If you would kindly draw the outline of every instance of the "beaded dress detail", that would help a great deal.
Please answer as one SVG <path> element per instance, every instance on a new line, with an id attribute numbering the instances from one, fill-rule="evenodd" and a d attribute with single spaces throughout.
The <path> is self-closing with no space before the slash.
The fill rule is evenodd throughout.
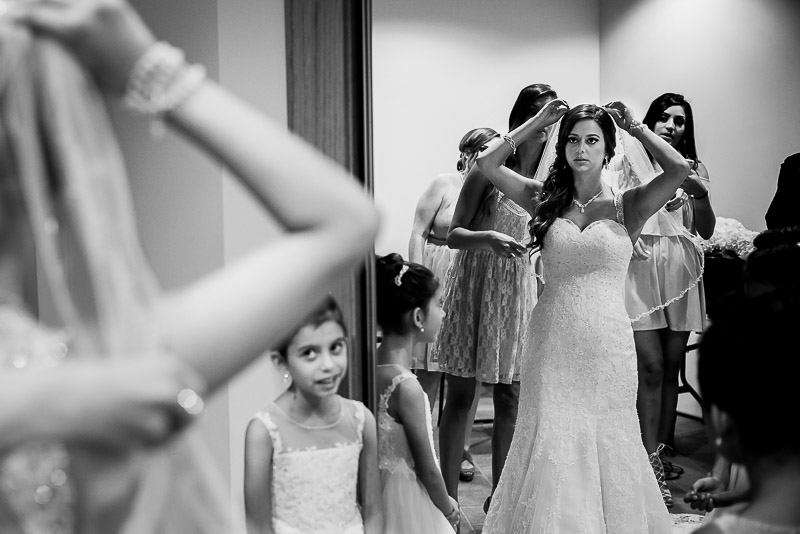
<path id="1" fill-rule="evenodd" d="M 255 417 L 264 423 L 269 433 L 273 448 L 272 463 L 272 506 L 273 528 L 276 534 L 361 534 L 365 531 L 357 496 L 360 454 L 362 450 L 366 408 L 361 402 L 341 398 L 341 413 L 339 419 L 331 425 L 311 427 L 296 422 L 274 402 L 266 411 L 257 413 Z"/>
<path id="2" fill-rule="evenodd" d="M 671 522 L 641 440 L 636 406 L 637 364 L 631 325 L 625 307 L 624 281 L 633 246 L 623 220 L 621 195 L 614 195 L 618 220 L 600 219 L 581 229 L 569 219 L 557 218 L 546 235 L 542 255 L 548 284 L 531 317 L 529 354 L 523 365 L 517 423 L 510 451 L 484 526 L 483 533 L 548 534 L 599 533 L 628 534 L 670 534 Z"/>
<path id="3" fill-rule="evenodd" d="M 71 534 L 74 530 L 74 519 L 72 513 L 74 491 L 69 476 L 69 458 L 66 448 L 60 443 L 49 441 L 35 441 L 5 453 L 0 460 L 0 508 L 6 506 L 16 519 L 17 525 L 6 525 L 2 519 L 7 514 L 0 514 L 0 530 L 4 533 L 17 532 L 19 528 L 26 534 Z M 0 367 L 5 372 L 22 372 L 30 368 L 55 366 L 67 355 L 66 336 L 64 332 L 46 329 L 16 305 L 0 301 Z"/>

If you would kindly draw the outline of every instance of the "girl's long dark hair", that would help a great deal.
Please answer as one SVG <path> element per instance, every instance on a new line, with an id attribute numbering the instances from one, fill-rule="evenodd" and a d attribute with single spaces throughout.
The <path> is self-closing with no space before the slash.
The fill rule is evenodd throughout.
<path id="1" fill-rule="evenodd" d="M 531 242 L 528 246 L 532 251 L 543 248 L 545 237 L 550 227 L 556 219 L 570 207 L 575 193 L 573 172 L 566 159 L 565 149 L 568 136 L 579 121 L 586 120 L 594 120 L 601 128 L 605 142 L 605 154 L 608 159 L 613 157 L 616 144 L 614 121 L 608 113 L 601 107 L 591 104 L 583 104 L 570 109 L 562 118 L 556 148 L 556 156 L 542 188 L 541 199 L 530 225 Z"/>
<path id="2" fill-rule="evenodd" d="M 686 115 L 686 121 L 683 135 L 679 143 L 674 147 L 683 157 L 698 162 L 695 138 L 695 127 L 692 107 L 682 94 L 674 93 L 664 93 L 652 102 L 642 122 L 652 131 L 654 131 L 655 124 L 660 121 L 662 116 L 666 109 L 673 106 L 678 106 L 682 107 Z"/>

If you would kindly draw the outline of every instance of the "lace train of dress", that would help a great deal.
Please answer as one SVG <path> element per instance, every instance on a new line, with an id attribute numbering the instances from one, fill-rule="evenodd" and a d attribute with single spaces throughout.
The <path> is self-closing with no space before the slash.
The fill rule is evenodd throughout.
<path id="1" fill-rule="evenodd" d="M 380 396 L 378 408 L 378 454 L 382 488 L 385 523 L 384 534 L 452 534 L 453 530 L 446 518 L 432 501 L 427 490 L 417 477 L 414 467 L 414 462 L 403 425 L 394 420 L 388 412 L 389 399 L 397 386 L 405 380 L 416 380 L 415 376 L 409 371 L 398 366 L 401 371 L 393 378 L 391 383 Z M 427 395 L 424 399 L 427 426 L 431 449 L 433 450 L 432 426 Z"/>
<path id="2" fill-rule="evenodd" d="M 671 522 L 641 440 L 636 408 L 637 366 L 631 325 L 625 307 L 624 283 L 633 245 L 623 224 L 611 219 L 595 221 L 582 230 L 570 220 L 558 218 L 548 232 L 542 254 L 549 283 L 531 318 L 529 352 L 522 366 L 521 391 L 517 424 L 510 451 L 484 526 L 483 533 L 600 534 L 670 534 Z M 621 195 L 616 196 L 618 218 L 621 222 Z"/>

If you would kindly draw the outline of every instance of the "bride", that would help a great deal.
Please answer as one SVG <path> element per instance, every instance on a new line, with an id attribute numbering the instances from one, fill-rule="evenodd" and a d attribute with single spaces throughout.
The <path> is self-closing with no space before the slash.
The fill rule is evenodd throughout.
<path id="1" fill-rule="evenodd" d="M 522 367 L 518 421 L 508 459 L 486 519 L 483 533 L 570 533 L 658 534 L 671 532 L 671 521 L 640 438 L 636 407 L 637 367 L 632 330 L 625 307 L 624 283 L 634 244 L 646 220 L 670 199 L 689 173 L 688 164 L 678 152 L 635 120 L 630 109 L 619 101 L 604 107 L 585 104 L 571 109 L 560 99 L 551 102 L 520 127 L 491 143 L 478 159 L 479 168 L 504 193 L 531 213 L 531 249 L 540 250 L 548 283 L 531 319 L 529 353 Z M 611 188 L 601 174 L 615 150 L 615 124 L 646 146 L 664 172 L 647 183 L 621 193 Z M 525 139 L 560 120 L 553 163 L 547 177 L 528 179 L 503 166 L 503 162 Z"/>
<path id="2" fill-rule="evenodd" d="M 243 532 L 242 515 L 232 511 L 229 490 L 194 429 L 186 429 L 203 406 L 199 394 L 211 394 L 296 327 L 336 282 L 364 259 L 377 230 L 377 214 L 369 199 L 346 171 L 204 76 L 202 67 L 186 63 L 181 52 L 155 38 L 126 0 L 0 0 L 0 531 L 4 534 L 131 533 L 210 534 Z M 111 97 L 122 97 L 137 110 L 158 118 L 233 172 L 283 229 L 254 252 L 185 287 L 167 292 L 159 291 L 139 244 L 124 167 L 97 83 Z M 39 318 L 38 301 L 52 301 L 54 312 Z"/>

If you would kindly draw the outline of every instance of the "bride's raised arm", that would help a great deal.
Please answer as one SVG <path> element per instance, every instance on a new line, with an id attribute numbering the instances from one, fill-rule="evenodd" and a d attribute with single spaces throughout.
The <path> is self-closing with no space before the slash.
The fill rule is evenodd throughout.
<path id="1" fill-rule="evenodd" d="M 669 144 L 635 119 L 631 110 L 621 102 L 616 101 L 604 106 L 617 125 L 639 141 L 650 153 L 664 171 L 645 184 L 632 188 L 624 193 L 625 224 L 632 235 L 636 234 L 650 217 L 671 199 L 690 172 L 690 166 L 682 155 Z"/>
<path id="2" fill-rule="evenodd" d="M 535 179 L 526 177 L 505 166 L 506 159 L 516 151 L 516 146 L 522 144 L 530 137 L 557 122 L 569 108 L 563 99 L 554 99 L 545 105 L 538 113 L 510 132 L 487 143 L 487 147 L 478 157 L 477 164 L 482 173 L 502 192 L 513 201 L 533 214 L 536 202 L 534 199 L 540 191 L 542 183 Z"/>

